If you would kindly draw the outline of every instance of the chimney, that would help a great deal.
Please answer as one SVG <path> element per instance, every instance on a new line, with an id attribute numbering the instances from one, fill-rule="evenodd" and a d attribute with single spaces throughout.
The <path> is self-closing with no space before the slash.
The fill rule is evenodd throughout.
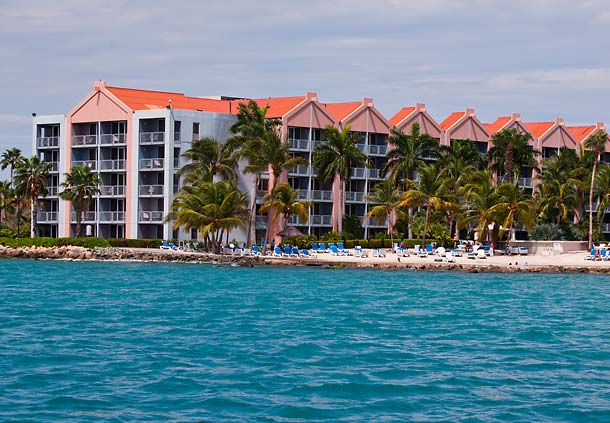
<path id="1" fill-rule="evenodd" d="M 363 104 L 367 106 L 372 107 L 374 105 L 373 100 L 372 98 L 368 98 L 364 97 L 362 101 L 362 105 Z"/>
<path id="2" fill-rule="evenodd" d="M 512 119 L 513 120 L 517 122 L 521 122 L 521 115 L 518 113 L 512 113 L 511 117 Z"/>
<path id="3" fill-rule="evenodd" d="M 425 103 L 416 103 L 415 109 L 420 112 L 424 112 L 426 111 L 426 107 Z"/>
<path id="4" fill-rule="evenodd" d="M 307 91 L 305 96 L 307 100 L 316 101 L 317 101 L 317 93 L 315 92 L 311 92 Z"/>
<path id="5" fill-rule="evenodd" d="M 602 122 L 596 122 L 596 126 L 595 124 L 596 129 L 605 131 L 605 124 Z"/>
<path id="6" fill-rule="evenodd" d="M 466 108 L 465 111 L 465 115 L 470 117 L 474 117 L 475 116 L 475 112 L 474 108 Z"/>
<path id="7" fill-rule="evenodd" d="M 106 85 L 105 81 L 101 80 L 95 82 L 93 87 L 95 91 L 100 91 L 101 89 L 106 87 Z"/>
<path id="8" fill-rule="evenodd" d="M 560 126 L 565 126 L 565 122 L 563 118 L 557 117 L 555 119 L 555 124 L 559 125 Z"/>

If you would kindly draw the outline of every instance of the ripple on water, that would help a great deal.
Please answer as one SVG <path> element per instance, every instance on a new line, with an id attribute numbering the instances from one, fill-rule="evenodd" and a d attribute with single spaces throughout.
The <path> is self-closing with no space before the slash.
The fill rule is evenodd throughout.
<path id="1" fill-rule="evenodd" d="M 474 274 L 345 270 L 328 271 L 308 268 L 222 268 L 167 264 L 37 262 L 16 260 L 0 262 L 0 421 L 214 421 L 223 422 L 246 421 L 316 422 L 357 421 L 607 422 L 610 410 L 610 287 L 607 277 L 591 275 Z"/>

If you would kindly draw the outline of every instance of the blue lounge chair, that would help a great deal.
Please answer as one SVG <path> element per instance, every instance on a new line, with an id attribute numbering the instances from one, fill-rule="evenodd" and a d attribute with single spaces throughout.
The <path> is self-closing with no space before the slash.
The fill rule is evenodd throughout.
<path id="1" fill-rule="evenodd" d="M 473 252 L 469 252 L 468 254 L 467 252 L 467 258 L 470 259 L 476 259 L 477 255 L 477 254 Z"/>
<path id="2" fill-rule="evenodd" d="M 592 248 L 592 251 L 591 249 L 590 254 L 585 257 L 585 260 L 593 260 L 595 259 L 596 251 L 597 251 L 596 248 Z"/>
<path id="3" fill-rule="evenodd" d="M 171 242 L 169 244 L 170 248 L 174 250 L 178 249 L 178 248 L 175 243 Z"/>
<path id="4" fill-rule="evenodd" d="M 427 244 L 426 247 L 426 251 L 428 254 L 432 254 L 433 253 L 433 249 L 432 244 Z"/>
<path id="5" fill-rule="evenodd" d="M 166 241 L 162 241 L 162 243 L 160 247 L 160 249 L 165 249 L 170 250 L 171 248 L 170 244 Z"/>
<path id="6" fill-rule="evenodd" d="M 276 257 L 281 257 L 283 256 L 282 249 L 281 251 L 280 247 L 276 246 L 274 249 L 273 256 Z"/>
<path id="7" fill-rule="evenodd" d="M 341 242 L 338 242 L 337 244 L 337 248 L 341 251 L 342 251 L 344 255 L 351 255 L 350 251 L 343 246 L 345 245 Z"/>
<path id="8" fill-rule="evenodd" d="M 372 256 L 375 257 L 385 257 L 385 253 L 383 249 L 379 248 L 374 248 L 372 251 Z"/>
<path id="9" fill-rule="evenodd" d="M 263 254 L 257 245 L 252 245 L 251 252 L 251 254 L 256 256 L 260 256 Z"/>
<path id="10" fill-rule="evenodd" d="M 455 257 L 462 257 L 462 250 L 455 248 L 453 249 L 451 249 L 452 255 Z"/>
<path id="11" fill-rule="evenodd" d="M 288 245 L 284 245 L 283 255 L 289 257 L 291 256 L 292 252 L 291 247 Z"/>
<path id="12" fill-rule="evenodd" d="M 291 253 L 290 255 L 298 258 L 300 256 L 298 247 L 294 246 L 296 247 L 292 247 Z"/>
<path id="13" fill-rule="evenodd" d="M 313 256 L 307 249 L 303 249 L 300 251 L 301 257 L 308 258 L 312 258 Z"/>
<path id="14" fill-rule="evenodd" d="M 354 247 L 354 256 L 357 257 L 367 257 L 367 256 L 365 252 L 362 248 L 362 247 L 358 245 Z"/>
<path id="15" fill-rule="evenodd" d="M 312 243 L 311 245 L 311 249 L 314 253 L 318 253 L 319 252 L 319 248 L 317 243 Z"/>
<path id="16" fill-rule="evenodd" d="M 324 253 L 331 251 L 329 250 L 328 250 L 325 244 L 321 242 L 319 245 L 319 252 Z"/>
<path id="17" fill-rule="evenodd" d="M 483 250 L 488 257 L 490 254 L 490 246 L 488 245 L 484 245 L 483 248 Z"/>
<path id="18" fill-rule="evenodd" d="M 528 255 L 529 251 L 527 247 L 520 247 L 519 250 L 519 254 L 522 255 Z"/>
<path id="19" fill-rule="evenodd" d="M 344 254 L 340 251 L 338 249 L 336 246 L 332 245 L 331 247 L 330 245 L 330 254 L 335 256 L 342 255 Z"/>

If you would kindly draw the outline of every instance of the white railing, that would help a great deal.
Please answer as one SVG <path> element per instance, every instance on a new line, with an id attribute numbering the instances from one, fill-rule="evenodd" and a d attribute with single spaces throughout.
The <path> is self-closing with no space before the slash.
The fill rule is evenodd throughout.
<path id="1" fill-rule="evenodd" d="M 369 178 L 376 179 L 380 179 L 380 170 L 378 169 L 368 169 Z"/>
<path id="2" fill-rule="evenodd" d="M 124 133 L 118 133 L 114 134 L 101 134 L 100 137 L 100 144 L 102 145 L 106 145 L 125 144 L 126 142 L 126 134 Z"/>
<path id="3" fill-rule="evenodd" d="M 161 223 L 163 220 L 163 211 L 140 211 L 139 214 L 139 221 L 141 222 L 145 222 L 149 223 L 151 222 L 158 223 L 156 222 Z"/>
<path id="4" fill-rule="evenodd" d="M 287 220 L 287 225 L 295 226 L 302 225 L 308 225 L 308 221 L 303 222 L 296 216 L 291 216 L 290 219 Z"/>
<path id="5" fill-rule="evenodd" d="M 123 211 L 103 211 L 99 212 L 99 221 L 102 222 L 124 222 L 125 220 L 125 212 Z"/>
<path id="6" fill-rule="evenodd" d="M 126 167 L 126 160 L 122 159 L 116 159 L 114 160 L 100 160 L 99 165 L 100 163 L 100 170 L 124 170 Z"/>
<path id="7" fill-rule="evenodd" d="M 332 201 L 332 191 L 328 190 L 312 190 L 311 192 L 311 196 L 312 200 Z"/>
<path id="8" fill-rule="evenodd" d="M 88 212 L 83 212 L 81 215 L 81 222 L 95 222 L 96 218 L 96 212 L 94 211 L 86 211 Z M 76 212 L 72 212 L 71 215 L 71 220 L 72 222 L 76 222 L 77 214 Z"/>
<path id="9" fill-rule="evenodd" d="M 345 194 L 345 200 L 348 201 L 353 201 L 362 202 L 363 200 L 364 192 L 351 192 L 347 191 Z"/>
<path id="10" fill-rule="evenodd" d="M 97 135 L 75 135 L 73 136 L 72 137 L 72 146 L 85 146 L 96 145 L 97 143 Z"/>
<path id="11" fill-rule="evenodd" d="M 357 143 L 356 145 L 358 149 L 362 152 L 366 154 L 366 145 L 364 144 Z"/>
<path id="12" fill-rule="evenodd" d="M 328 142 L 325 140 L 314 140 L 312 141 L 313 145 L 313 148 L 317 147 L 319 145 L 325 144 Z"/>
<path id="13" fill-rule="evenodd" d="M 351 178 L 359 178 L 364 179 L 366 176 L 366 168 L 362 168 L 358 167 L 359 168 L 352 168 L 351 171 Z"/>
<path id="14" fill-rule="evenodd" d="M 532 188 L 532 178 L 519 177 L 519 186 L 522 187 L 528 188 Z"/>
<path id="15" fill-rule="evenodd" d="M 139 136 L 140 144 L 160 144 L 164 143 L 164 132 L 141 132 Z"/>
<path id="16" fill-rule="evenodd" d="M 57 222 L 57 212 L 38 212 L 37 219 L 38 223 Z"/>
<path id="17" fill-rule="evenodd" d="M 301 200 L 306 200 L 308 196 L 307 190 L 299 190 L 298 195 L 298 199 Z"/>
<path id="18" fill-rule="evenodd" d="M 82 161 L 73 161 L 72 163 L 72 167 L 80 166 L 83 167 L 89 167 L 93 170 L 96 170 L 97 168 L 97 162 L 94 160 L 86 160 Z"/>
<path id="19" fill-rule="evenodd" d="M 47 189 L 47 196 L 57 196 L 58 194 L 58 187 L 56 186 L 48 186 Z"/>
<path id="20" fill-rule="evenodd" d="M 59 164 L 59 163 L 55 161 L 56 162 L 49 161 L 45 161 L 45 163 L 50 165 L 50 171 L 53 172 L 58 172 Z"/>
<path id="21" fill-rule="evenodd" d="M 156 158 L 158 159 L 141 159 L 140 162 L 140 170 L 150 170 L 163 169 L 164 163 L 164 159 L 160 158 Z"/>
<path id="22" fill-rule="evenodd" d="M 38 147 L 41 148 L 47 148 L 58 147 L 59 145 L 59 137 L 38 137 L 37 142 Z"/>
<path id="23" fill-rule="evenodd" d="M 372 217 L 365 220 L 365 226 L 372 227 L 378 227 L 376 228 L 383 227 L 387 227 L 387 218 L 384 218 L 383 221 L 380 222 L 375 219 L 375 218 Z"/>
<path id="24" fill-rule="evenodd" d="M 295 150 L 304 151 L 308 151 L 309 149 L 309 140 L 305 139 L 289 139 L 290 149 Z"/>
<path id="25" fill-rule="evenodd" d="M 332 216 L 330 215 L 311 215 L 310 217 L 310 221 L 312 225 L 332 226 Z"/>
<path id="26" fill-rule="evenodd" d="M 163 190 L 164 186 L 162 185 L 141 185 L 139 188 L 139 195 L 142 196 L 162 196 L 163 194 Z"/>
<path id="27" fill-rule="evenodd" d="M 387 149 L 387 145 L 369 145 L 368 149 L 369 151 L 369 155 L 384 156 L 386 155 Z"/>
<path id="28" fill-rule="evenodd" d="M 99 187 L 101 196 L 124 196 L 125 194 L 125 186 L 124 186 L 103 185 Z"/>
<path id="29" fill-rule="evenodd" d="M 604 223 L 602 227 L 602 232 L 605 233 L 610 233 L 610 223 Z"/>
<path id="30" fill-rule="evenodd" d="M 179 143 L 180 143 L 181 139 L 181 133 L 179 132 L 174 132 L 174 139 L 173 137 L 174 142 Z"/>
<path id="31" fill-rule="evenodd" d="M 310 175 L 310 171 L 309 166 L 305 165 L 299 165 L 289 170 L 289 174 L 294 175 L 304 176 L 308 176 Z"/>

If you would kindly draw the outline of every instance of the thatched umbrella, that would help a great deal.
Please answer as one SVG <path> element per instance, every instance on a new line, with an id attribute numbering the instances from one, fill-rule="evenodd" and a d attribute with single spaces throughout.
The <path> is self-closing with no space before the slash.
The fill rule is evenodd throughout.
<path id="1" fill-rule="evenodd" d="M 304 234 L 299 230 L 295 227 L 291 226 L 286 226 L 283 230 L 277 233 L 276 235 L 281 237 L 294 238 L 304 236 Z"/>

